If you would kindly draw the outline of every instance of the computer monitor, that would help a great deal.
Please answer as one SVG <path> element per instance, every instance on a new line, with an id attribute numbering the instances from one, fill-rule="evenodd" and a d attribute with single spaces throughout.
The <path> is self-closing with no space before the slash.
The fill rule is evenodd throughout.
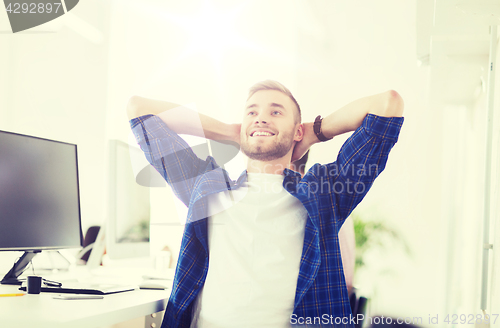
<path id="1" fill-rule="evenodd" d="M 0 251 L 25 251 L 24 255 L 19 259 L 1 281 L 2 284 L 21 284 L 17 278 L 25 269 L 33 257 L 43 250 L 54 250 L 68 248 L 77 248 L 82 246 L 82 238 L 79 190 L 77 146 L 73 144 L 45 139 L 0 130 Z"/>

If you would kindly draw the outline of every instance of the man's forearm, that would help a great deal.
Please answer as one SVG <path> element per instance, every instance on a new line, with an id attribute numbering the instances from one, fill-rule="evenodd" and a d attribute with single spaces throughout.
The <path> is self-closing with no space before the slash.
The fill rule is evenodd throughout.
<path id="1" fill-rule="evenodd" d="M 323 134 L 328 138 L 348 132 L 356 130 L 362 123 L 367 114 L 372 114 L 380 116 L 393 117 L 401 117 L 403 113 L 404 105 L 403 101 L 399 94 L 393 90 L 389 90 L 389 91 L 374 95 L 361 98 L 350 103 L 324 118 L 321 126 Z"/>
<path id="2" fill-rule="evenodd" d="M 160 117 L 165 124 L 172 130 L 178 134 L 185 134 L 202 137 L 214 140 L 230 140 L 239 143 L 239 125 L 235 124 L 227 124 L 177 104 L 164 101 L 155 100 L 134 96 L 129 101 L 127 107 L 127 111 L 129 119 L 150 114 Z"/>
<path id="3" fill-rule="evenodd" d="M 361 98 L 350 103 L 329 115 L 322 120 L 321 131 L 326 138 L 331 138 L 344 133 L 356 130 L 362 123 L 367 114 L 372 114 L 380 116 L 393 117 L 401 117 L 403 113 L 404 105 L 403 101 L 399 94 L 393 90 L 374 95 Z M 304 135 L 302 141 L 296 144 L 292 158 L 292 162 L 301 158 L 312 145 L 320 142 L 314 131 L 312 122 L 303 123 L 304 131 Z"/>

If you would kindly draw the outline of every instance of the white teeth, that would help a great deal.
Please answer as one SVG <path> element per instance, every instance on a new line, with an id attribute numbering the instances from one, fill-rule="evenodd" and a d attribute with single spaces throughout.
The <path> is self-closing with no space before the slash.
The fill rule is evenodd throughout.
<path id="1" fill-rule="evenodd" d="M 274 135 L 268 132 L 260 132 L 256 131 L 258 132 L 254 132 L 252 136 L 271 136 Z"/>

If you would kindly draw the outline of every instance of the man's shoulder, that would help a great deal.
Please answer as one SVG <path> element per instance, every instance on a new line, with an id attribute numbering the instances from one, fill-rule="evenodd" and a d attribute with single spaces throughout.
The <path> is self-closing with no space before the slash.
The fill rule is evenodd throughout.
<path id="1" fill-rule="evenodd" d="M 331 170 L 335 170 L 338 166 L 336 161 L 326 164 L 316 163 L 312 166 L 309 169 L 305 174 L 303 179 L 310 178 L 315 178 L 323 176 L 328 176 L 331 174 Z"/>

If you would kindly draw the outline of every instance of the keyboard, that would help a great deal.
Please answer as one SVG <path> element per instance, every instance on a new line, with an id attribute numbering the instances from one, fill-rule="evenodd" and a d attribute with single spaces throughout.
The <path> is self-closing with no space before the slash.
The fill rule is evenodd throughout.
<path id="1" fill-rule="evenodd" d="M 101 295 L 105 295 L 135 290 L 138 289 L 138 286 L 127 285 L 105 284 L 74 283 L 63 283 L 63 286 L 59 287 L 47 287 L 45 286 L 41 288 L 41 292 L 58 293 L 84 294 Z M 19 288 L 19 290 L 26 291 L 26 286 L 24 286 Z"/>

